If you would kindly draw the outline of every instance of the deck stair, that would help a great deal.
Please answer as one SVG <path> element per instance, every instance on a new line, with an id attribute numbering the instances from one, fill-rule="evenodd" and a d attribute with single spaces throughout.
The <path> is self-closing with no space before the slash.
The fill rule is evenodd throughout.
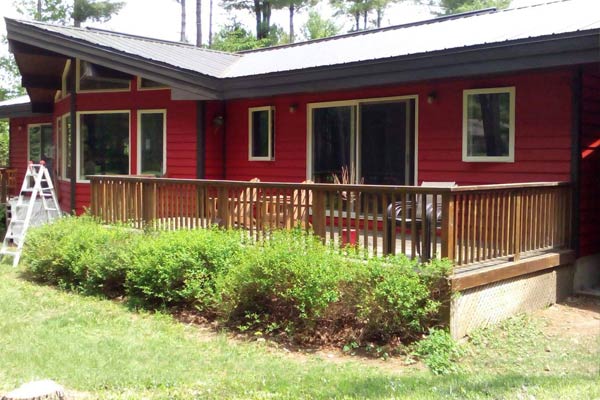
<path id="1" fill-rule="evenodd" d="M 27 231 L 30 226 L 35 226 L 55 219 L 61 217 L 61 212 L 50 175 L 43 161 L 38 164 L 30 163 L 27 168 L 26 172 L 16 204 L 10 207 L 10 219 L 0 252 L 0 256 L 4 256 L 8 255 L 13 257 L 13 266 L 17 266 L 19 262 Z M 35 212 L 36 204 L 41 204 L 40 212 Z"/>

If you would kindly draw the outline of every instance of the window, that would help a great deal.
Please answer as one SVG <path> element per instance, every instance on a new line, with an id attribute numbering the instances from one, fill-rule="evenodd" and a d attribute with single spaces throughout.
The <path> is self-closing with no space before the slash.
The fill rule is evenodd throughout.
<path id="1" fill-rule="evenodd" d="M 52 139 L 52 124 L 37 124 L 28 126 L 28 160 L 38 163 L 42 160 L 47 162 L 53 158 L 53 153 L 54 151 Z"/>
<path id="2" fill-rule="evenodd" d="M 502 88 L 465 90 L 463 94 L 463 161 L 476 162 L 514 162 L 515 93 L 515 87 Z"/>
<path id="3" fill-rule="evenodd" d="M 165 174 L 166 158 L 166 111 L 162 110 L 145 110 L 138 112 L 138 173 L 145 175 L 152 175 L 159 176 Z"/>
<path id="4" fill-rule="evenodd" d="M 132 77 L 128 74 L 84 61 L 77 61 L 77 91 L 128 91 L 130 88 L 130 81 Z"/>
<path id="5" fill-rule="evenodd" d="M 85 113 L 79 113 L 78 134 L 78 180 L 85 180 L 88 175 L 123 174 L 129 174 L 129 112 L 125 111 Z"/>
<path id="6" fill-rule="evenodd" d="M 72 174 L 71 153 L 71 140 L 72 136 L 71 119 L 70 114 L 62 115 L 61 131 L 61 151 L 62 155 L 61 160 L 61 171 L 60 175 L 63 179 L 67 180 L 71 178 Z"/>
<path id="7" fill-rule="evenodd" d="M 151 90 L 166 89 L 169 87 L 168 86 L 162 83 L 158 82 L 148 79 L 142 77 L 138 77 L 138 89 L 143 90 Z"/>
<path id="8" fill-rule="evenodd" d="M 249 108 L 249 160 L 260 160 L 269 161 L 274 159 L 274 108 L 269 106 L 267 107 Z"/>
<path id="9" fill-rule="evenodd" d="M 309 122 L 307 177 L 315 182 L 330 183 L 334 181 L 334 175 L 341 179 L 342 168 L 347 168 L 353 183 L 363 182 L 368 184 L 389 185 L 412 185 L 415 179 L 416 115 L 416 96 L 390 98 L 353 100 L 338 102 L 310 104 L 308 112 Z"/>

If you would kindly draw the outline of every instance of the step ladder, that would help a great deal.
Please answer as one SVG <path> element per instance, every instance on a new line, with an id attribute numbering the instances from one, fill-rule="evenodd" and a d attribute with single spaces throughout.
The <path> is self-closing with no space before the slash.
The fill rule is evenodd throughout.
<path id="1" fill-rule="evenodd" d="M 10 210 L 11 216 L 0 252 L 0 256 L 8 255 L 13 257 L 13 267 L 18 265 L 25 239 L 26 232 L 30 226 L 34 226 L 51 221 L 56 218 L 61 217 L 61 213 L 56 196 L 53 184 L 44 162 L 41 160 L 39 164 L 29 163 L 16 204 L 13 205 Z M 35 210 L 36 204 L 41 204 L 40 210 Z"/>

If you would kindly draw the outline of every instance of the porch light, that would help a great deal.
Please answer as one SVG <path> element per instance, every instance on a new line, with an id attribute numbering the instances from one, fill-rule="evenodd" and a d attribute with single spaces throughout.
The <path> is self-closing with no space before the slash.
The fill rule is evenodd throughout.
<path id="1" fill-rule="evenodd" d="M 224 125 L 224 118 L 222 115 L 218 115 L 214 117 L 212 123 L 213 121 L 213 125 L 219 127 Z"/>
<path id="2" fill-rule="evenodd" d="M 293 114 L 294 113 L 296 112 L 298 108 L 298 104 L 296 103 L 292 103 L 289 107 L 289 112 Z"/>
<path id="3" fill-rule="evenodd" d="M 427 103 L 429 104 L 433 104 L 437 99 L 437 93 L 436 91 L 432 91 L 428 94 L 427 99 Z"/>

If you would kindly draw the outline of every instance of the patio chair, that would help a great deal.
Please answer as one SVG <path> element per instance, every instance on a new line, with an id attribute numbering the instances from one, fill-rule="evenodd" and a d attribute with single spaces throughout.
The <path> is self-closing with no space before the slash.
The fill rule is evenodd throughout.
<path id="1" fill-rule="evenodd" d="M 425 198 L 425 216 L 422 215 L 423 211 L 422 196 L 418 195 L 414 206 L 415 219 L 413 224 L 412 218 L 413 214 L 413 202 L 409 201 L 405 202 L 406 212 L 406 217 L 404 220 L 405 226 L 411 228 L 414 226 L 417 231 L 415 247 L 422 259 L 428 259 L 431 257 L 430 250 L 431 237 L 436 233 L 431 231 L 431 222 L 434 217 L 436 228 L 441 226 L 442 208 L 442 200 L 440 195 L 436 195 L 436 211 L 433 210 L 433 195 L 426 195 Z M 403 215 L 402 202 L 395 202 L 387 207 L 388 229 L 387 235 L 390 239 L 387 244 L 387 252 L 391 254 L 392 244 L 392 231 L 391 220 L 395 218 L 397 227 L 401 224 Z M 423 181 L 420 187 L 439 188 L 450 188 L 456 186 L 456 182 L 429 182 Z M 425 221 L 425 227 L 423 248 L 421 251 L 421 233 Z"/>

